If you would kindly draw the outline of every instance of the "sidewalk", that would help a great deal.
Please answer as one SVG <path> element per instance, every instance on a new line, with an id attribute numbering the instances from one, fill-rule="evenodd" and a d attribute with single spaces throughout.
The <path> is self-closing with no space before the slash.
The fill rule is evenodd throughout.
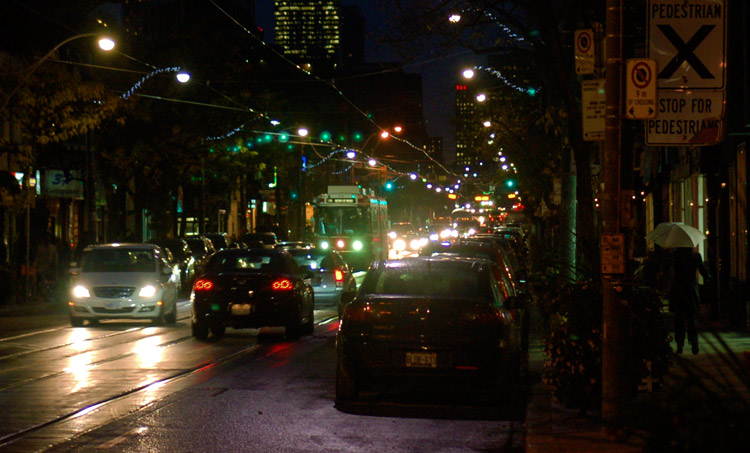
<path id="1" fill-rule="evenodd" d="M 599 413 L 590 413 L 582 414 L 576 410 L 568 410 L 553 404 L 551 395 L 540 380 L 545 358 L 541 341 L 532 329 L 530 338 L 529 355 L 529 376 L 531 380 L 530 398 L 526 409 L 525 432 L 525 452 L 530 453 L 565 452 L 574 453 L 632 453 L 642 451 L 638 445 L 618 442 L 607 438 L 603 433 Z"/>
<path id="2" fill-rule="evenodd" d="M 526 412 L 525 429 L 526 453 L 564 452 L 569 453 L 630 453 L 643 451 L 637 436 L 624 441 L 617 441 L 609 438 L 603 433 L 600 413 L 590 413 L 583 414 L 578 411 L 568 410 L 553 404 L 551 396 L 541 381 L 541 377 L 545 358 L 541 341 L 532 323 L 529 352 L 529 374 L 531 381 L 530 397 Z M 681 361 L 704 371 L 703 384 L 708 388 L 713 387 L 716 382 L 729 382 L 737 393 L 732 393 L 733 397 L 749 400 L 748 387 L 738 380 L 717 357 L 717 352 L 723 350 L 724 344 L 745 361 L 745 365 L 750 371 L 750 333 L 724 330 L 718 333 L 709 325 L 704 325 L 707 330 L 699 331 L 699 340 L 701 351 L 698 355 L 686 354 L 676 357 L 676 361 Z M 675 364 L 671 372 L 675 377 L 684 375 L 684 369 Z"/>

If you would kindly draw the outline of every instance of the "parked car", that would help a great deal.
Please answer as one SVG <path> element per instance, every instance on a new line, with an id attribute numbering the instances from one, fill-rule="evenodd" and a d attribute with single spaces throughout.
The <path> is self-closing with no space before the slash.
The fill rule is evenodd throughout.
<path id="1" fill-rule="evenodd" d="M 215 254 L 216 249 L 211 240 L 204 236 L 187 236 L 185 239 L 189 246 L 196 261 L 196 268 L 198 274 L 202 272 L 211 255 Z"/>
<path id="2" fill-rule="evenodd" d="M 247 233 L 242 235 L 241 241 L 248 245 L 248 247 L 254 248 L 258 247 L 269 248 L 273 248 L 278 242 L 276 234 L 272 232 L 256 232 L 254 233 Z"/>
<path id="3" fill-rule="evenodd" d="M 314 295 L 309 280 L 312 276 L 311 272 L 300 268 L 290 254 L 283 250 L 265 249 L 230 249 L 216 252 L 209 260 L 204 273 L 197 278 L 190 296 L 192 304 L 192 335 L 204 341 L 210 333 L 219 338 L 225 333 L 225 327 L 240 328 L 257 328 L 267 326 L 285 326 L 287 337 L 296 338 L 303 334 L 312 334 L 314 325 Z"/>
<path id="4" fill-rule="evenodd" d="M 316 306 L 320 307 L 327 306 L 337 307 L 340 315 L 343 306 L 342 295 L 347 291 L 352 292 L 356 291 L 356 281 L 352 270 L 338 251 L 315 248 L 298 248 L 287 250 L 302 268 L 309 269 L 313 272 L 312 284 Z"/>
<path id="5" fill-rule="evenodd" d="M 336 341 L 337 355 L 336 400 L 353 400 L 365 389 L 393 389 L 405 383 L 420 386 L 434 382 L 452 387 L 463 384 L 472 387 L 483 385 L 486 391 L 503 395 L 509 391 L 509 384 L 517 377 L 520 364 L 519 331 L 508 311 L 516 301 L 504 296 L 496 277 L 495 264 L 482 259 L 443 257 L 416 257 L 375 263 L 368 271 L 352 302 L 345 307 Z"/>
<path id="6" fill-rule="evenodd" d="M 230 248 L 231 242 L 227 234 L 225 233 L 208 233 L 204 235 L 210 239 L 214 246 L 217 251 L 225 249 Z"/>
<path id="7" fill-rule="evenodd" d="M 198 263 L 193 253 L 185 239 L 179 238 L 174 238 L 170 239 L 162 239 L 151 241 L 163 249 L 168 249 L 179 265 L 181 286 L 183 290 L 189 290 L 196 276 Z"/>
<path id="8" fill-rule="evenodd" d="M 151 244 L 105 244 L 88 246 L 83 250 L 79 267 L 71 269 L 73 275 L 69 302 L 71 326 L 80 327 L 87 321 L 92 325 L 101 320 L 124 319 L 138 319 L 149 320 L 158 325 L 176 322 L 177 312 L 178 274 L 167 262 L 163 252 L 158 246 Z"/>

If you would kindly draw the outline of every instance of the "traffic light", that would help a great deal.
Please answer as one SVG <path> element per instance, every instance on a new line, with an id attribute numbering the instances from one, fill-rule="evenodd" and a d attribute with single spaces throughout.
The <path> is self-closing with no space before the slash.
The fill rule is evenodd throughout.
<path id="1" fill-rule="evenodd" d="M 394 187 L 394 183 L 390 180 L 389 180 L 385 183 L 384 187 L 386 191 L 391 191 Z"/>
<path id="2" fill-rule="evenodd" d="M 510 189 L 514 188 L 516 185 L 516 181 L 513 179 L 507 179 L 505 183 L 506 187 Z"/>
<path id="3" fill-rule="evenodd" d="M 361 132 L 354 132 L 353 136 L 352 137 L 355 142 L 361 142 L 363 138 L 363 136 Z"/>

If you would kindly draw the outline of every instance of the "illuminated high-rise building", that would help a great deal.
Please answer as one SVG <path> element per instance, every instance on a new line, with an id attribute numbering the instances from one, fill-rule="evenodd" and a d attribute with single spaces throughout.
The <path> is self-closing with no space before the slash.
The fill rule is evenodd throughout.
<path id="1" fill-rule="evenodd" d="M 275 42 L 282 50 L 284 54 L 300 63 L 305 63 L 313 61 L 337 61 L 339 57 L 340 45 L 340 19 L 339 2 L 335 0 L 275 0 L 274 16 L 275 20 Z"/>

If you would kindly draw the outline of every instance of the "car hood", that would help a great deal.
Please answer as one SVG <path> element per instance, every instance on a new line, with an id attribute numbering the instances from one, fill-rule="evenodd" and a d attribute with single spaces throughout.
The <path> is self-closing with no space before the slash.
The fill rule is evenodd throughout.
<path id="1" fill-rule="evenodd" d="M 149 272 L 89 272 L 78 274 L 73 280 L 73 284 L 79 284 L 92 287 L 111 286 L 118 286 L 139 287 L 155 283 L 159 281 L 157 274 Z"/>

